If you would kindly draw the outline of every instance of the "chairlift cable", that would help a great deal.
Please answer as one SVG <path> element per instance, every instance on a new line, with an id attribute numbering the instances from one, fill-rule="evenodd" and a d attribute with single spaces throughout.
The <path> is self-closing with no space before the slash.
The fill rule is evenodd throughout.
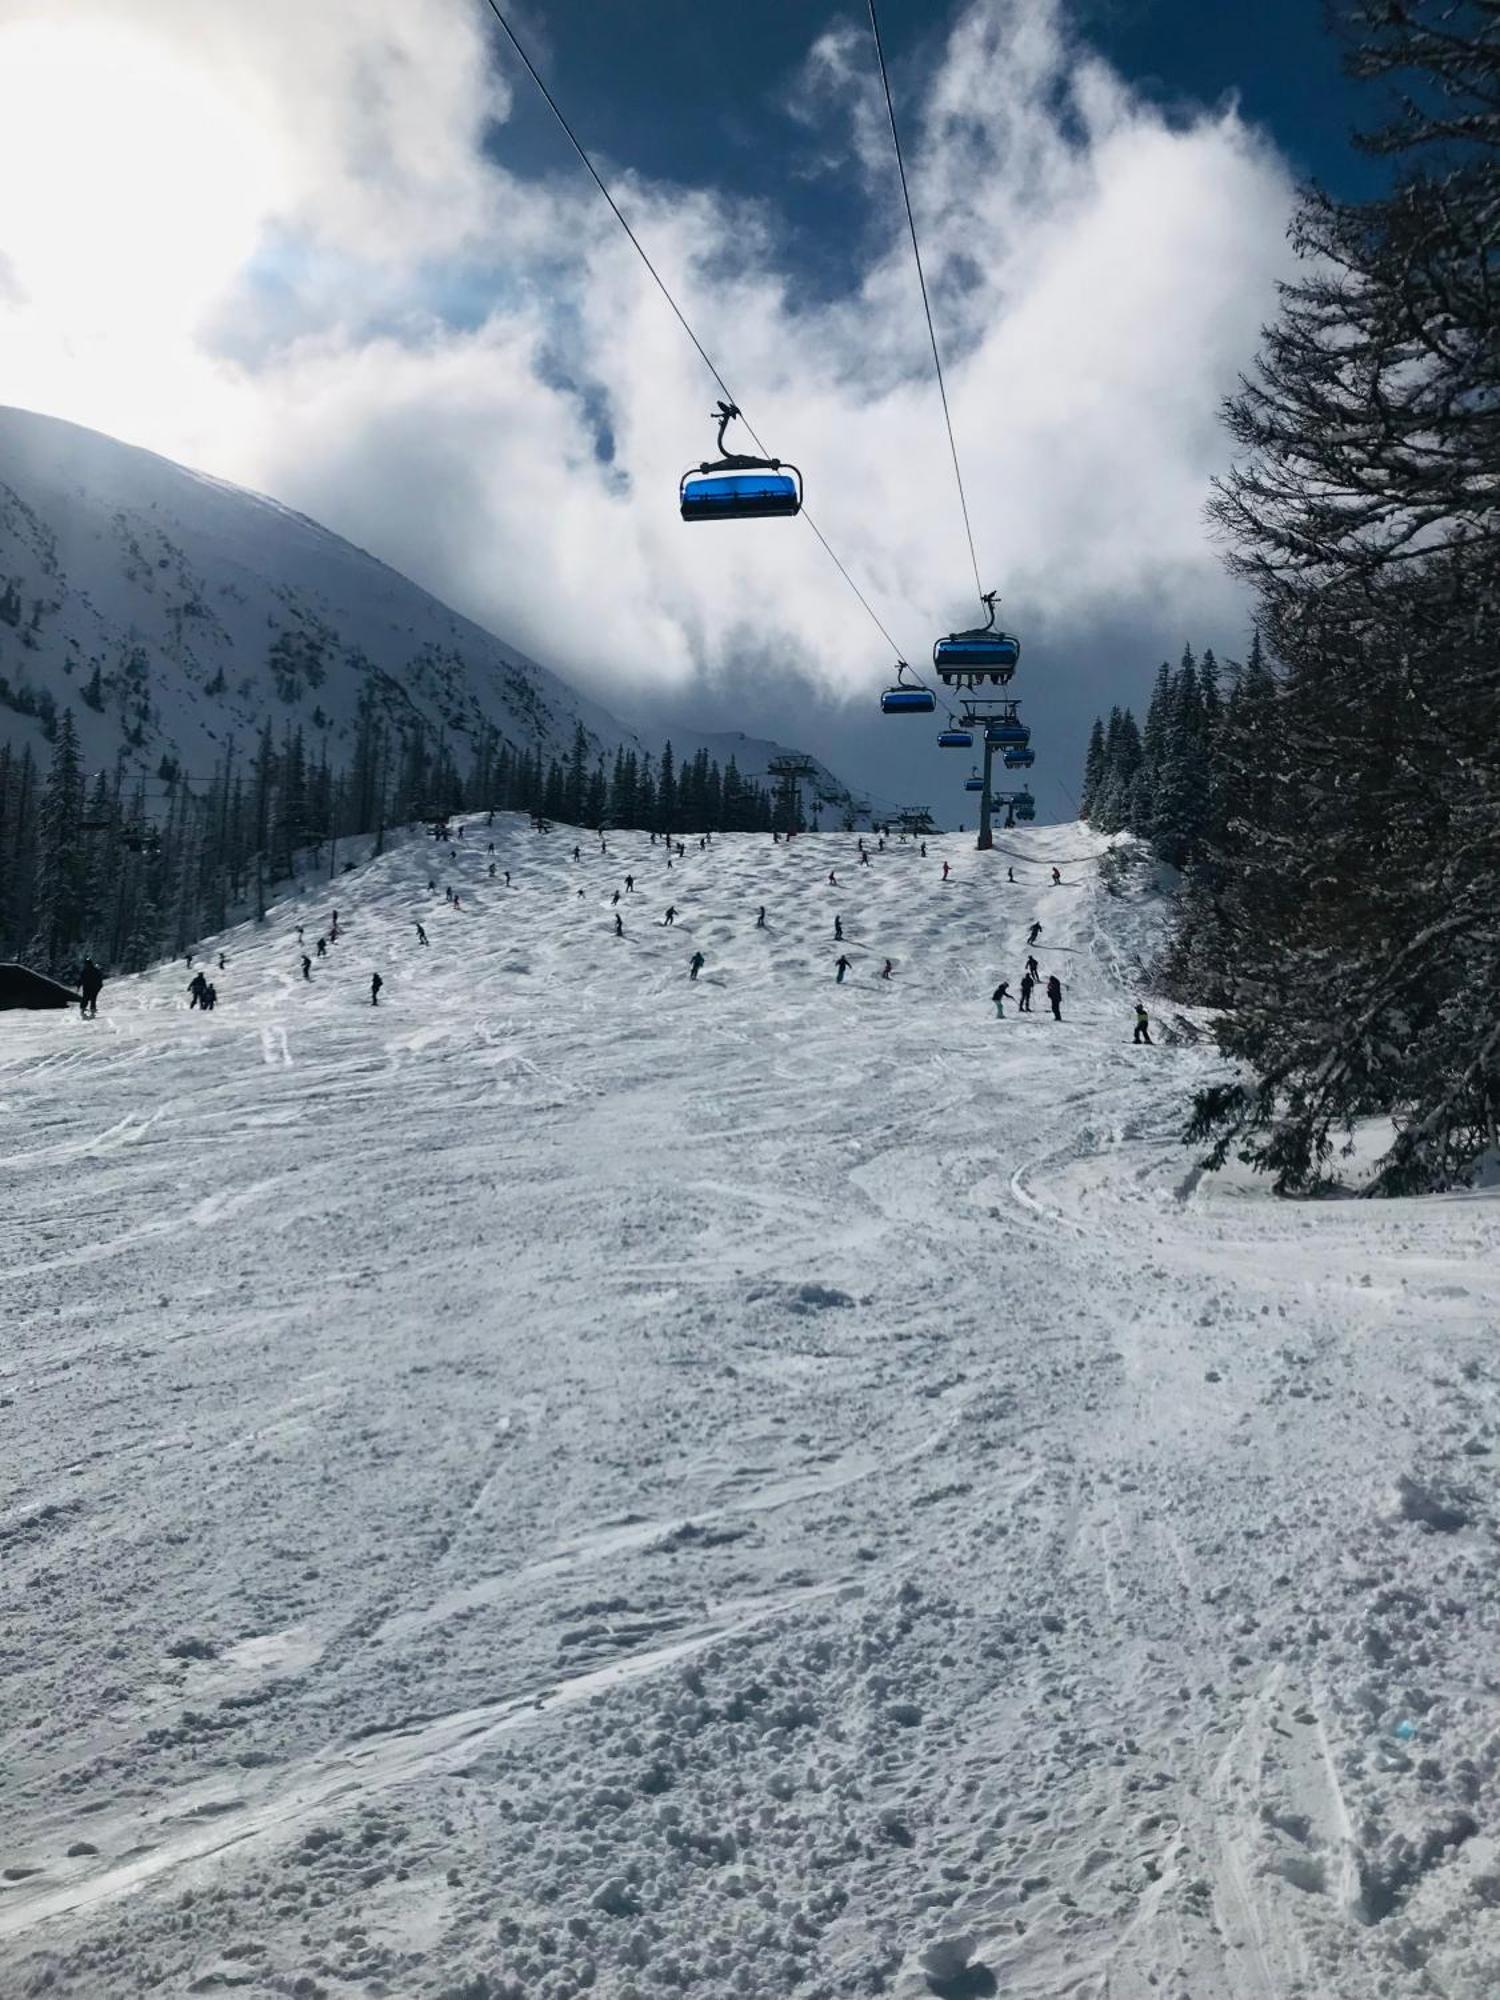
<path id="1" fill-rule="evenodd" d="M 738 409 L 738 400 L 682 310 L 607 186 L 496 0 L 487 0 L 488 6 L 568 140 L 727 401 Z M 872 606 L 805 507 L 801 508 L 802 516 L 898 660 L 902 653 Z M 743 414 L 739 419 L 763 455 L 767 449 Z"/>
<path id="2" fill-rule="evenodd" d="M 960 504 L 976 588 L 982 605 L 985 601 L 971 521 L 961 470 L 949 403 L 894 108 L 892 93 L 874 0 L 868 0 L 869 14 L 913 251 Z"/>

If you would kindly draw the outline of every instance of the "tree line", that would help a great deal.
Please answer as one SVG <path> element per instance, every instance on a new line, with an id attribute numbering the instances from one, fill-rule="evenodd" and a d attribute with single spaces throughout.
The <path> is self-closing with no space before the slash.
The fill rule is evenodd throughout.
<path id="1" fill-rule="evenodd" d="M 474 742 L 462 768 L 444 737 L 415 724 L 394 727 L 371 700 L 361 705 L 349 760 L 335 767 L 325 742 L 310 750 L 300 729 L 286 728 L 278 738 L 269 723 L 243 752 L 230 743 L 206 780 L 195 781 L 164 756 L 154 777 L 86 771 L 72 710 L 57 714 L 45 770 L 28 748 L 0 747 L 0 956 L 18 958 L 56 977 L 70 977 L 86 953 L 108 969 L 132 972 L 190 947 L 248 912 L 263 917 L 269 896 L 300 871 L 330 875 L 351 862 L 344 843 L 373 836 L 377 853 L 389 827 L 477 810 L 518 811 L 577 824 L 671 831 L 765 831 L 788 824 L 789 800 L 703 751 L 680 764 L 667 743 L 660 756 L 620 748 L 609 762 L 595 755 L 580 725 L 566 759 L 515 747 L 490 730 Z"/>
<path id="2" fill-rule="evenodd" d="M 1158 821 L 1187 871 L 1179 924 L 1163 973 L 1172 991 L 1222 1009 L 1216 1032 L 1237 1073 L 1199 1093 L 1188 1134 L 1217 1165 L 1234 1152 L 1288 1192 L 1321 1186 L 1359 1119 L 1389 1121 L 1368 1191 L 1394 1194 L 1462 1185 L 1485 1157 L 1500 1158 L 1500 5 L 1488 0 L 1345 0 L 1339 16 L 1352 75 L 1393 85 L 1394 116 L 1355 142 L 1392 163 L 1388 192 L 1358 203 L 1306 192 L 1291 227 L 1301 269 L 1283 292 L 1254 371 L 1225 409 L 1238 457 L 1211 504 L 1236 572 L 1252 586 L 1264 648 L 1255 679 L 1211 726 L 1197 803 L 1137 801 L 1124 717 L 1100 766 L 1099 805 L 1159 844 Z"/>

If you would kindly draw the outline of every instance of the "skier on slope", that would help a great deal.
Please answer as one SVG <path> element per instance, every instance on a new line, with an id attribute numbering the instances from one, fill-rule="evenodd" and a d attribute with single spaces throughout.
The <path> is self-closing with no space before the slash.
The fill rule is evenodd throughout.
<path id="1" fill-rule="evenodd" d="M 1028 946 L 1034 946 L 1043 928 L 1041 921 L 1034 921 L 1029 928 L 1027 939 Z"/>
<path id="2" fill-rule="evenodd" d="M 758 906 L 758 913 L 755 927 L 762 928 L 766 927 L 766 909 L 764 905 Z"/>
<path id="3" fill-rule="evenodd" d="M 188 990 L 190 994 L 190 1010 L 203 1007 L 208 981 L 200 968 L 189 985 Z"/>
<path id="4" fill-rule="evenodd" d="M 221 950 L 218 955 L 218 969 L 222 970 L 226 969 L 227 961 L 225 953 Z"/>
<path id="5" fill-rule="evenodd" d="M 884 962 L 883 969 L 880 976 L 883 980 L 891 980 L 893 972 L 893 961 L 888 958 Z"/>
<path id="6" fill-rule="evenodd" d="M 1034 984 L 1039 982 L 1040 978 L 1039 964 L 1033 955 L 1029 955 L 1025 962 L 1025 971 Z"/>
<path id="7" fill-rule="evenodd" d="M 1032 1012 L 1031 998 L 1036 981 L 1033 975 L 1029 971 L 1022 975 L 1019 989 L 1018 1012 Z"/>
<path id="8" fill-rule="evenodd" d="M 624 880 L 625 889 L 627 894 L 633 893 L 635 884 L 634 878 L 633 874 L 627 874 Z"/>
<path id="9" fill-rule="evenodd" d="M 320 936 L 317 941 L 316 950 L 316 954 L 317 958 L 322 959 L 327 955 L 328 941 L 325 937 Z"/>
<path id="10" fill-rule="evenodd" d="M 427 946 L 429 942 L 425 929 L 420 921 L 416 921 L 415 928 L 418 943 L 423 946 Z"/>
<path id="11" fill-rule="evenodd" d="M 837 886 L 837 880 L 835 871 L 831 869 L 828 878 L 828 882 L 830 886 Z"/>
<path id="12" fill-rule="evenodd" d="M 301 957 L 302 974 L 305 981 L 310 981 L 312 964 L 310 957 L 304 952 Z"/>
<path id="13" fill-rule="evenodd" d="M 205 1011 L 213 1011 L 217 1004 L 217 988 L 211 981 L 206 984 L 202 1005 Z"/>
<path id="14" fill-rule="evenodd" d="M 1008 866 L 1007 871 L 1007 879 L 1009 883 L 1014 883 L 1014 876 L 1013 867 Z"/>
<path id="15" fill-rule="evenodd" d="M 949 879 L 950 873 L 950 863 L 945 859 L 942 865 L 942 879 L 945 883 Z"/>
<path id="16" fill-rule="evenodd" d="M 617 907 L 620 901 L 621 891 L 617 888 L 613 893 L 611 900 L 611 907 Z"/>
<path id="17" fill-rule="evenodd" d="M 97 1017 L 97 998 L 104 982 L 104 973 L 91 956 L 86 956 L 79 971 L 78 980 L 81 996 L 80 1017 Z"/>
<path id="18" fill-rule="evenodd" d="M 1058 867 L 1053 866 L 1051 871 L 1054 884 L 1060 884 L 1062 879 Z"/>
<path id="19" fill-rule="evenodd" d="M 1003 980 L 997 985 L 992 995 L 997 1018 L 1003 1018 L 1004 1014 L 1003 1001 L 1011 995 L 1008 983 Z"/>
<path id="20" fill-rule="evenodd" d="M 378 971 L 373 973 L 371 979 L 370 998 L 372 1007 L 378 1005 L 379 995 L 384 982 Z"/>
<path id="21" fill-rule="evenodd" d="M 1056 974 L 1049 976 L 1046 985 L 1046 994 L 1054 1019 L 1060 1021 L 1061 1015 L 1062 985 Z"/>
<path id="22" fill-rule="evenodd" d="M 695 951 L 690 961 L 689 979 L 696 984 L 700 972 L 705 962 L 704 954 L 700 951 Z"/>
<path id="23" fill-rule="evenodd" d="M 616 912 L 614 919 L 614 935 L 618 938 L 625 936 L 622 917 Z"/>
<path id="24" fill-rule="evenodd" d="M 841 916 L 836 915 L 834 921 L 834 937 L 835 941 L 843 941 L 844 934 Z"/>
<path id="25" fill-rule="evenodd" d="M 1149 1017 L 1143 1002 L 1137 1001 L 1135 1005 L 1135 1023 L 1133 1037 L 1133 1043 L 1154 1046 L 1149 1033 Z"/>
<path id="26" fill-rule="evenodd" d="M 843 984 L 847 973 L 851 968 L 851 961 L 842 953 L 836 961 L 836 983 Z"/>
<path id="27" fill-rule="evenodd" d="M 677 914 L 676 905 L 669 905 L 662 921 L 663 927 L 675 926 L 675 919 Z"/>

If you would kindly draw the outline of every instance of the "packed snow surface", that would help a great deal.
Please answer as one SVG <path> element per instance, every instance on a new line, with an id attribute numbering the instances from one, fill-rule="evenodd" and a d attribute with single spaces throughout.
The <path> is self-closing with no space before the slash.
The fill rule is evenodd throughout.
<path id="1" fill-rule="evenodd" d="M 1177 1139 L 1188 1094 L 1217 1061 L 1202 1044 L 1131 1045 L 1136 972 L 1158 919 L 1148 896 L 1109 893 L 1086 830 L 1032 829 L 983 857 L 959 836 L 858 856 L 854 836 L 694 838 L 669 872 L 664 844 L 473 819 L 450 847 L 418 836 L 212 943 L 218 1011 L 188 1012 L 185 965 L 106 985 L 98 1017 L 8 1015 L 0 1023 L 6 1178 L 0 1253 L 0 1663 L 0 1994 L 496 1997 L 996 1994 L 1033 2000 L 1485 2000 L 1500 1990 L 1497 1764 L 1500 1213 L 1494 1192 L 1399 1203 L 1279 1203 L 1247 1176 L 1200 1177 Z M 996 978 L 1017 985 L 1033 920 L 1042 970 L 1064 980 L 1063 1020 L 993 1010 Z M 337 903 L 340 935 L 303 979 L 295 926 L 312 952 Z"/>

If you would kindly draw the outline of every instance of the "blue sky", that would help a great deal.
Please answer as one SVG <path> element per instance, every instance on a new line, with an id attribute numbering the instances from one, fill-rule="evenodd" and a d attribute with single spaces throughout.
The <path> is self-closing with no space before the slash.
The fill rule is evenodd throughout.
<path id="1" fill-rule="evenodd" d="M 708 451 L 714 387 L 477 0 L 263 0 L 255 9 L 202 9 L 201 0 L 11 0 L 0 27 L 13 114 L 0 134 L 0 398 L 83 422 L 277 496 L 360 543 L 629 717 L 747 730 L 799 743 L 872 792 L 962 817 L 961 774 L 925 726 L 880 717 L 893 656 L 802 525 L 687 528 L 676 519 L 676 476 Z M 1344 81 L 1314 0 L 1214 6 L 1187 0 L 883 0 L 881 12 L 983 569 L 1025 651 L 1015 691 L 1035 732 L 1042 811 L 1069 811 L 1090 716 L 1113 700 L 1140 702 L 1159 660 L 1188 642 L 1233 657 L 1246 643 L 1246 607 L 1208 539 L 1203 502 L 1227 452 L 1217 408 L 1252 358 L 1289 262 L 1284 233 L 1299 177 L 1357 195 L 1379 182 L 1346 133 L 1379 110 Z M 770 448 L 803 465 L 815 515 L 912 663 L 977 612 L 863 8 L 797 0 L 702 6 L 679 0 L 527 0 L 515 23 Z M 42 185 L 20 170 L 64 126 L 72 139 Z"/>
<path id="2" fill-rule="evenodd" d="M 545 0 L 511 19 L 595 157 L 665 180 L 713 184 L 774 208 L 785 227 L 785 261 L 809 296 L 837 293 L 856 279 L 871 215 L 862 190 L 823 162 L 819 136 L 791 105 L 814 27 L 840 18 L 840 9 L 811 9 L 804 0 L 761 0 L 757 6 L 686 9 L 670 0 L 600 8 L 594 0 Z M 1173 120 L 1189 121 L 1229 102 L 1273 141 L 1292 175 L 1354 199 L 1377 191 L 1385 169 L 1350 146 L 1350 128 L 1372 120 L 1372 92 L 1347 80 L 1315 0 L 1258 0 L 1256 5 L 1202 4 L 1202 0 L 1080 0 L 1068 10 L 1070 28 Z M 955 797 L 956 762 L 875 717 L 806 703 L 800 691 L 750 676 L 699 696 L 693 718 L 806 739 L 827 760 L 888 795 L 929 797 L 957 816 L 973 804 Z M 930 0 L 882 0 L 881 25 L 899 102 L 941 61 L 943 39 L 960 8 Z M 565 141 L 547 109 L 522 80 L 508 120 L 494 140 L 498 155 L 534 175 L 573 171 Z M 1122 605 L 1111 676 L 1090 676 L 1095 697 L 1139 701 L 1154 666 L 1161 622 Z M 1052 811 L 1063 810 L 1077 784 L 1078 726 L 1085 706 L 1057 703 L 1062 730 L 1052 758 L 1045 745 L 1035 784 Z M 1241 626 L 1232 618 L 1206 631 L 1184 629 L 1179 640 L 1236 651 Z M 1026 697 L 1035 674 L 1056 676 L 1057 666 L 1030 653 L 1015 691 Z M 513 55 L 497 37 L 500 65 L 519 76 Z M 841 15 L 863 29 L 863 8 L 849 7 Z M 657 705 L 670 714 L 676 696 L 667 693 Z"/>

